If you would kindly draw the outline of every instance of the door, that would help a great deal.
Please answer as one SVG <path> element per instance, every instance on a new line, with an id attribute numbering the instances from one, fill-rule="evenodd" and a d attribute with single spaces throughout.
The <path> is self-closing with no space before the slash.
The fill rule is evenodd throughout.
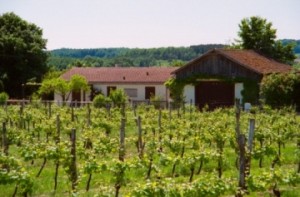
<path id="1" fill-rule="evenodd" d="M 155 96 L 155 87 L 145 87 L 145 99 L 147 100 L 151 100 L 149 99 L 153 96 Z"/>
<path id="2" fill-rule="evenodd" d="M 204 106 L 208 106 L 210 110 L 212 110 L 219 107 L 226 107 L 233 106 L 234 104 L 234 84 L 232 83 L 223 82 L 219 81 L 209 81 L 205 82 L 200 82 L 195 88 L 195 98 L 196 104 L 201 110 Z"/>

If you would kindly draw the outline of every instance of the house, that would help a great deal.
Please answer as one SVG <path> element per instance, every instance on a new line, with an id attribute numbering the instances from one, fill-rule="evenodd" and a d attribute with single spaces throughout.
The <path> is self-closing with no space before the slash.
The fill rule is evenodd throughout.
<path id="1" fill-rule="evenodd" d="M 132 101 L 142 101 L 149 100 L 151 96 L 158 96 L 164 101 L 169 101 L 170 97 L 170 92 L 164 84 L 171 76 L 184 85 L 182 91 L 186 103 L 192 103 L 199 107 L 200 109 L 207 105 L 212 109 L 222 106 L 234 106 L 235 99 L 239 99 L 243 103 L 250 102 L 248 103 L 257 104 L 259 99 L 259 88 L 263 77 L 272 73 L 287 73 L 291 71 L 291 66 L 276 61 L 259 54 L 252 50 L 224 49 L 213 49 L 183 66 L 179 68 L 171 67 L 112 67 L 90 68 L 82 68 L 74 67 L 62 75 L 63 79 L 70 80 L 72 75 L 77 74 L 84 76 L 87 80 L 91 87 L 91 92 L 72 93 L 68 101 L 91 101 L 95 93 L 101 93 L 107 97 L 111 90 L 119 88 L 124 90 Z M 61 98 L 55 95 L 55 100 L 59 101 Z"/>
<path id="2" fill-rule="evenodd" d="M 101 67 L 97 68 L 93 67 L 73 67 L 61 76 L 66 80 L 70 80 L 71 76 L 75 74 L 81 75 L 85 77 L 91 87 L 91 92 L 84 92 L 82 91 L 78 93 L 74 92 L 69 96 L 69 101 L 79 101 L 77 102 L 91 101 L 96 93 L 100 93 L 106 96 L 108 96 L 112 90 L 117 89 L 123 89 L 128 96 L 131 101 L 142 101 L 149 100 L 151 96 L 156 96 L 160 98 L 164 101 L 167 101 L 169 98 L 169 94 L 168 89 L 164 86 L 164 82 L 171 77 L 171 72 L 175 71 L 176 68 L 172 67 Z M 55 100 L 59 102 L 62 99 L 57 95 L 55 95 Z"/>
<path id="3" fill-rule="evenodd" d="M 214 49 L 191 61 L 182 67 L 172 72 L 176 80 L 185 82 L 183 92 L 186 102 L 192 102 L 201 108 L 207 105 L 211 108 L 215 108 L 221 106 L 233 106 L 236 98 L 240 99 L 243 102 L 257 103 L 259 96 L 259 85 L 264 76 L 273 73 L 286 73 L 291 71 L 291 66 L 277 62 L 257 53 L 252 50 L 222 49 Z"/>

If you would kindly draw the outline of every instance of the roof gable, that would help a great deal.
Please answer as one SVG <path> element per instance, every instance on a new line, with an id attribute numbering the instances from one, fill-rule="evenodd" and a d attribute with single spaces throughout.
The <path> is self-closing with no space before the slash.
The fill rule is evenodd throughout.
<path id="1" fill-rule="evenodd" d="M 93 67 L 74 67 L 62 75 L 62 77 L 67 80 L 70 80 L 71 76 L 75 74 L 81 75 L 85 77 L 89 83 L 164 83 L 167 79 L 171 77 L 171 72 L 177 69 L 174 67 L 101 67 L 97 68 Z"/>
<path id="2" fill-rule="evenodd" d="M 178 74 L 182 72 L 188 68 L 188 67 L 193 66 L 199 62 L 200 62 L 212 54 L 216 54 L 220 55 L 233 62 L 241 66 L 258 74 L 263 75 L 269 74 L 272 73 L 283 73 L 291 71 L 291 66 L 281 63 L 278 62 L 272 59 L 270 59 L 257 53 L 252 50 L 247 50 L 227 49 L 214 49 L 197 58 L 188 63 L 184 66 L 180 68 L 173 72 L 173 74 Z"/>

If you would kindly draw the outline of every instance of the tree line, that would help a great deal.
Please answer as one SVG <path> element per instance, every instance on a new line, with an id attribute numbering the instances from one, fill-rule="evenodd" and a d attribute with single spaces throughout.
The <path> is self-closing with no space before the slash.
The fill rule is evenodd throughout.
<path id="1" fill-rule="evenodd" d="M 172 47 L 152 48 L 148 49 L 136 48 L 109 48 L 87 49 L 70 49 L 66 48 L 58 49 L 50 51 L 50 55 L 48 63 L 49 66 L 52 66 L 58 69 L 64 69 L 70 66 L 89 67 L 100 67 L 107 66 L 109 67 L 117 65 L 126 67 L 131 66 L 136 66 L 140 67 L 149 66 L 179 66 L 214 48 L 223 48 L 227 45 L 219 44 L 202 44 L 200 45 L 195 45 L 188 47 Z"/>
<path id="2" fill-rule="evenodd" d="M 162 66 L 180 66 L 214 48 L 219 48 L 230 47 L 222 44 L 201 44 L 199 45 L 194 45 L 187 47 L 168 47 L 144 49 L 142 48 L 106 48 L 84 49 L 78 49 L 62 48 L 49 51 L 50 55 L 48 59 L 48 66 L 60 70 L 62 70 L 72 66 L 83 67 L 110 67 L 118 65 L 118 66 L 129 67 Z M 279 40 L 284 47 L 292 43 L 294 44 L 294 54 L 300 54 L 300 40 L 288 39 Z"/>

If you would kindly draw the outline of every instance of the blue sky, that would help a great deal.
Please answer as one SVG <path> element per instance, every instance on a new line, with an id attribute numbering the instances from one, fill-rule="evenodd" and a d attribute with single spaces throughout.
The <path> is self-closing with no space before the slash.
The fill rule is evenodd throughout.
<path id="1" fill-rule="evenodd" d="M 200 0 L 0 0 L 0 14 L 8 12 L 13 12 L 22 18 L 37 25 L 43 29 L 44 37 L 48 40 L 47 49 L 54 49 L 63 47 L 74 48 L 91 48 L 114 47 L 146 48 L 174 46 L 185 46 L 214 43 L 228 44 L 234 41 L 237 37 L 237 33 L 239 29 L 238 25 L 243 18 L 254 16 L 259 16 L 264 18 L 273 23 L 273 27 L 277 30 L 277 37 L 280 39 L 285 38 L 300 39 L 300 0 L 220 0 L 216 1 Z"/>

